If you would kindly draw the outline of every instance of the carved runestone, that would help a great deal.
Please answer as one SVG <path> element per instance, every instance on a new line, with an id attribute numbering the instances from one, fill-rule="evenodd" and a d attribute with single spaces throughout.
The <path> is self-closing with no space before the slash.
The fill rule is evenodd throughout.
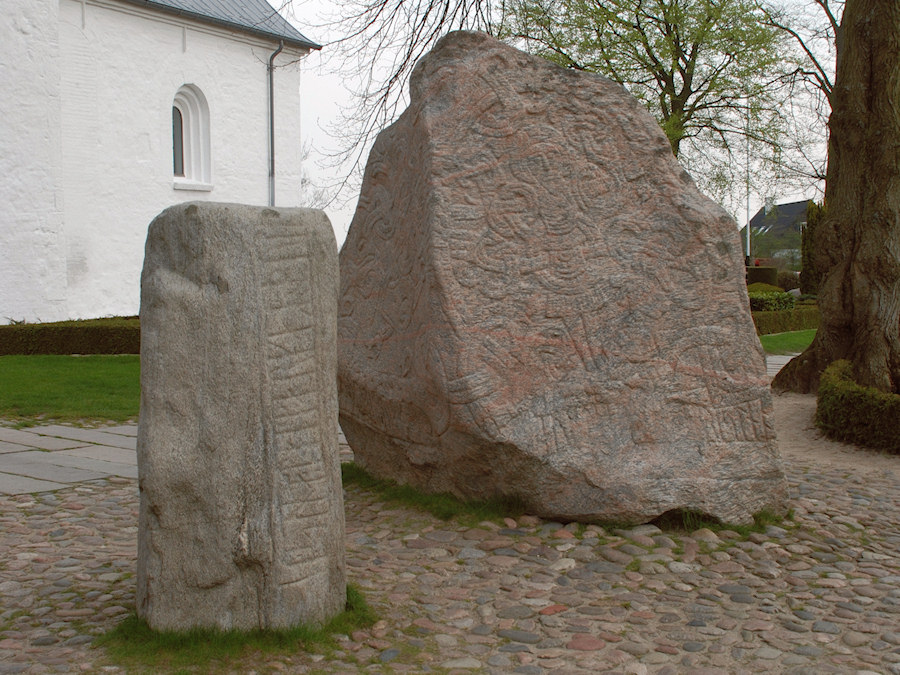
<path id="1" fill-rule="evenodd" d="M 137 444 L 140 494 L 137 590 L 138 613 L 153 629 L 184 630 L 196 627 L 245 630 L 290 627 L 302 623 L 322 623 L 343 610 L 345 601 L 344 520 L 337 443 L 336 349 L 337 255 L 332 229 L 323 212 L 309 209 L 274 209 L 231 204 L 187 203 L 164 210 L 149 227 L 141 285 L 141 409 Z"/>
<path id="2" fill-rule="evenodd" d="M 537 515 L 564 519 L 646 521 L 674 509 L 693 509 L 730 522 L 747 522 L 760 508 L 782 509 L 786 486 L 777 452 L 765 360 L 750 316 L 736 225 L 723 209 L 702 195 L 673 157 L 667 139 L 651 116 L 617 84 L 598 76 L 563 69 L 475 32 L 450 33 L 415 67 L 410 86 L 410 105 L 397 122 L 380 134 L 369 157 L 359 204 L 340 257 L 339 394 L 341 425 L 358 462 L 373 473 L 432 492 L 448 491 L 465 499 L 518 497 Z"/>

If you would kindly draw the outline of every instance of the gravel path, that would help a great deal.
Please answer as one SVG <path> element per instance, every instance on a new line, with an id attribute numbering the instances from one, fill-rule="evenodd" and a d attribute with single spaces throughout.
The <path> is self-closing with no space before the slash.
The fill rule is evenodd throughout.
<path id="1" fill-rule="evenodd" d="M 529 517 L 468 527 L 379 501 L 373 494 L 351 486 L 346 492 L 348 574 L 381 618 L 373 628 L 342 637 L 334 653 L 250 657 L 233 666 L 233 672 L 344 673 L 348 672 L 645 673 L 900 673 L 900 457 L 879 457 L 860 471 L 851 454 L 822 463 L 808 453 L 785 455 L 794 520 L 743 540 L 734 533 L 661 531 L 650 525 L 625 530 L 563 525 Z M 136 480 L 112 477 L 44 494 L 0 496 L 0 673 L 122 672 L 89 644 L 93 636 L 114 626 L 134 605 L 137 504 Z"/>

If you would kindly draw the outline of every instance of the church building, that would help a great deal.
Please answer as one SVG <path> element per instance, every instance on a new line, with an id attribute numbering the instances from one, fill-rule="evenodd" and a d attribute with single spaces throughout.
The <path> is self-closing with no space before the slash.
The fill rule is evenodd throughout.
<path id="1" fill-rule="evenodd" d="M 300 68 L 304 55 L 320 47 L 300 33 L 264 0 L 5 0 L 0 36 L 0 322 L 41 321 L 137 314 L 144 243 L 149 223 L 163 208 L 180 202 L 198 200 L 284 206 L 298 205 L 301 185 Z"/>

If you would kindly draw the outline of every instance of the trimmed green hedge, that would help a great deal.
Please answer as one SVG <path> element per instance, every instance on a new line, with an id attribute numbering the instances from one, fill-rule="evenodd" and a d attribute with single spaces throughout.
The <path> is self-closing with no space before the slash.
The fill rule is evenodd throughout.
<path id="1" fill-rule="evenodd" d="M 115 318 L 69 321 L 53 323 L 0 325 L 0 355 L 25 354 L 140 354 L 140 325 L 138 317 L 115 317 Z"/>
<path id="2" fill-rule="evenodd" d="M 900 395 L 882 392 L 874 388 L 858 385 L 853 380 L 851 362 L 844 360 L 833 362 L 823 373 L 819 385 L 817 399 L 816 424 L 827 435 L 838 440 L 900 454 Z"/>
<path id="3" fill-rule="evenodd" d="M 795 305 L 795 297 L 789 293 L 777 291 L 779 292 L 762 292 L 764 293 L 751 292 L 748 294 L 751 308 L 752 311 L 784 311 L 793 309 Z"/>
<path id="4" fill-rule="evenodd" d="M 746 272 L 746 280 L 748 285 L 755 283 L 763 283 L 777 287 L 777 269 L 774 267 L 763 267 L 751 266 L 745 268 Z"/>
<path id="5" fill-rule="evenodd" d="M 791 310 L 775 311 L 751 311 L 758 336 L 770 334 L 811 329 L 818 329 L 820 322 L 820 313 L 816 306 L 806 306 L 800 305 Z"/>
<path id="6" fill-rule="evenodd" d="M 780 287 L 758 282 L 746 286 L 747 288 L 748 294 L 769 293 L 781 293 L 785 291 Z"/>

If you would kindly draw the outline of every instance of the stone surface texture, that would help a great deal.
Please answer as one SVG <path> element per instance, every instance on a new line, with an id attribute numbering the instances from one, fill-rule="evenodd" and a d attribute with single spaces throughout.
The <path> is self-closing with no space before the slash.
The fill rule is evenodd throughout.
<path id="1" fill-rule="evenodd" d="M 142 280 L 141 412 L 137 444 L 141 499 L 138 539 L 137 612 L 155 629 L 185 629 L 199 625 L 231 629 L 279 628 L 325 620 L 342 610 L 345 602 L 344 521 L 337 443 L 336 342 L 337 256 L 332 228 L 323 212 L 307 209 L 279 209 L 199 202 L 170 207 L 150 224 Z"/>
<path id="2" fill-rule="evenodd" d="M 777 451 L 765 362 L 748 309 L 738 233 L 731 217 L 701 194 L 672 155 L 667 140 L 652 117 L 619 86 L 602 77 L 565 70 L 478 33 L 460 32 L 448 35 L 417 65 L 411 80 L 411 104 L 396 123 L 380 134 L 369 157 L 359 205 L 340 256 L 339 389 L 341 425 L 358 461 L 371 472 L 433 492 L 448 491 L 467 499 L 509 496 L 523 499 L 532 513 L 560 519 L 646 521 L 674 509 L 694 509 L 729 522 L 746 522 L 761 508 L 781 509 L 786 492 Z"/>

